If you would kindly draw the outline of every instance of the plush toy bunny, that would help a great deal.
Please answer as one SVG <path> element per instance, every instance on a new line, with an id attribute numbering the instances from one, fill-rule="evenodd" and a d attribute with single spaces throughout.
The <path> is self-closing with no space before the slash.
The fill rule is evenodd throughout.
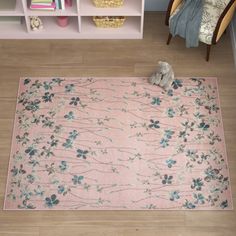
<path id="1" fill-rule="evenodd" d="M 174 73 L 172 67 L 167 62 L 159 61 L 158 64 L 158 68 L 156 72 L 149 78 L 149 82 L 154 85 L 158 85 L 165 90 L 168 90 L 171 86 L 174 80 Z"/>
<path id="2" fill-rule="evenodd" d="M 30 17 L 30 25 L 32 30 L 34 31 L 43 29 L 43 24 L 40 18 L 36 16 L 32 16 L 34 17 Z"/>

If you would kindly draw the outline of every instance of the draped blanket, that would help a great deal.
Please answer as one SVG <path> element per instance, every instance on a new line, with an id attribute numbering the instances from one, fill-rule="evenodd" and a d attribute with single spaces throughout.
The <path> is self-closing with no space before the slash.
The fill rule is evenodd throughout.
<path id="1" fill-rule="evenodd" d="M 197 47 L 199 44 L 199 33 L 202 17 L 204 0 L 185 0 L 182 7 L 180 9 L 177 13 L 170 18 L 170 33 L 174 36 L 178 35 L 186 39 L 186 47 Z"/>

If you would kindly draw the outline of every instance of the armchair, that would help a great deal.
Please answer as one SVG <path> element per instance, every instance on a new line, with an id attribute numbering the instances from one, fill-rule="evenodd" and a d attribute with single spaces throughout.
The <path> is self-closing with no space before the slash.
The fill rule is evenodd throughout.
<path id="1" fill-rule="evenodd" d="M 203 9 L 203 13 L 202 18 L 199 34 L 199 41 L 205 43 L 207 47 L 206 61 L 209 61 L 210 55 L 211 46 L 216 44 L 219 40 L 224 32 L 225 32 L 233 17 L 236 6 L 236 0 L 205 0 Z M 167 27 L 169 25 L 169 21 L 174 14 L 180 9 L 183 3 L 183 0 L 170 0 L 168 8 L 166 15 L 166 23 Z M 168 46 L 172 38 L 172 35 L 169 33 L 167 44 Z"/>

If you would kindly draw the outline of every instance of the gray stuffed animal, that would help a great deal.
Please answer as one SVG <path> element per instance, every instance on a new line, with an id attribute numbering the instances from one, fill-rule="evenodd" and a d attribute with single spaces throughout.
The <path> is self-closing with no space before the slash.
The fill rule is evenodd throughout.
<path id="1" fill-rule="evenodd" d="M 149 78 L 149 82 L 153 85 L 158 85 L 165 90 L 168 90 L 171 86 L 174 80 L 174 73 L 172 67 L 167 62 L 159 61 L 158 64 L 158 68 L 156 72 Z"/>

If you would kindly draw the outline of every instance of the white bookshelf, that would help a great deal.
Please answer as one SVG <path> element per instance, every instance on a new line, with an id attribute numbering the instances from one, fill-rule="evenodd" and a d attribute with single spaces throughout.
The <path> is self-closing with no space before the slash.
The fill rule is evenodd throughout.
<path id="1" fill-rule="evenodd" d="M 92 0 L 73 0 L 73 4 L 72 7 L 68 7 L 64 10 L 46 11 L 30 10 L 29 7 L 30 0 L 17 0 L 16 8 L 11 11 L 0 11 L 0 17 L 9 16 L 22 16 L 22 24 L 0 23 L 0 39 L 139 39 L 143 38 L 144 5 L 145 0 L 124 0 L 124 6 L 117 8 L 97 8 L 93 5 Z M 126 16 L 126 20 L 124 24 L 121 28 L 97 28 L 92 19 L 93 16 Z M 29 17 L 31 16 L 39 16 L 43 22 L 44 28 L 35 32 L 30 29 L 30 24 Z M 64 28 L 57 25 L 56 16 L 69 16 L 69 25 Z"/>

